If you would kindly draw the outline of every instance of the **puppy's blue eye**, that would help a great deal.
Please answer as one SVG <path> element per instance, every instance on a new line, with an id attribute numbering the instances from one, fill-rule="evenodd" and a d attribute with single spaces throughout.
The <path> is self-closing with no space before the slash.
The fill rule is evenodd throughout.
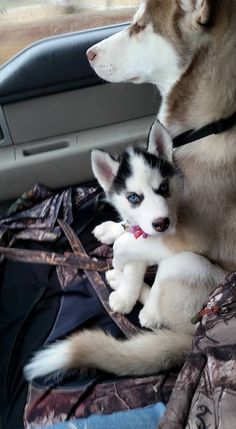
<path id="1" fill-rule="evenodd" d="M 143 196 L 141 195 L 139 195 L 135 193 L 131 193 L 127 195 L 127 198 L 129 202 L 133 205 L 137 205 L 140 204 L 143 198 Z"/>

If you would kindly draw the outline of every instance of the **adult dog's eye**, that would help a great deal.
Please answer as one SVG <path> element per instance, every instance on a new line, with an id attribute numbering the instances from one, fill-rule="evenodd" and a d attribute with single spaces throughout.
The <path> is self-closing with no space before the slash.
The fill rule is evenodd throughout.
<path id="1" fill-rule="evenodd" d="M 163 181 L 160 186 L 156 193 L 157 193 L 165 197 L 167 197 L 169 194 L 169 182 L 167 179 Z"/>
<path id="2" fill-rule="evenodd" d="M 133 205 L 138 205 L 142 202 L 143 198 L 143 196 L 141 195 L 139 195 L 135 193 L 131 193 L 127 195 L 127 198 L 129 202 Z"/>

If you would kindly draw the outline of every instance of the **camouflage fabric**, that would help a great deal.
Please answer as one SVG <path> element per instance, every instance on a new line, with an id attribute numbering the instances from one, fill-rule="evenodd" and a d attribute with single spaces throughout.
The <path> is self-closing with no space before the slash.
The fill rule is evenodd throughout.
<path id="1" fill-rule="evenodd" d="M 175 385 L 164 419 L 160 425 L 159 429 L 227 429 L 232 429 L 236 427 L 236 308 L 236 272 L 227 278 L 224 283 L 217 288 L 206 303 L 201 313 L 202 317 L 197 327 L 192 349 L 180 374 Z"/>
<path id="2" fill-rule="evenodd" d="M 138 378 L 117 379 L 104 382 L 100 381 L 86 388 L 77 389 L 74 387 L 63 389 L 59 387 L 50 388 L 44 390 L 30 385 L 24 419 L 25 427 L 29 429 L 44 425 L 48 425 L 88 416 L 92 414 L 110 414 L 117 411 L 123 411 L 156 403 L 161 401 L 165 403 L 168 401 L 176 379 L 176 373 L 175 372 L 153 376 Z"/>
<path id="3" fill-rule="evenodd" d="M 73 207 L 78 207 L 82 204 L 86 204 L 87 201 L 93 198 L 96 203 L 96 198 L 101 192 L 97 186 L 74 187 L 72 193 L 72 188 L 68 188 L 60 192 L 54 193 L 40 184 L 36 184 L 34 187 L 25 193 L 13 203 L 5 215 L 0 218 L 0 240 L 2 244 L 3 237 L 7 236 L 7 244 L 11 243 L 10 238 L 14 242 L 17 240 L 31 240 L 51 242 L 55 241 L 60 236 L 60 227 L 56 225 L 58 217 L 70 224 L 73 222 Z"/>

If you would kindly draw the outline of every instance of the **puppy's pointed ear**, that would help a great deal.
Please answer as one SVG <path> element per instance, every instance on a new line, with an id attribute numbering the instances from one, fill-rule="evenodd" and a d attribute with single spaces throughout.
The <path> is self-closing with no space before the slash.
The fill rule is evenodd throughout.
<path id="1" fill-rule="evenodd" d="M 173 160 L 173 143 L 171 138 L 165 127 L 157 120 L 156 120 L 152 126 L 151 130 L 150 130 L 148 142 L 148 147 L 147 151 L 159 157 L 166 159 L 170 162 L 174 161 Z"/>
<path id="2" fill-rule="evenodd" d="M 114 180 L 116 176 L 119 166 L 119 162 L 114 160 L 109 154 L 101 150 L 94 149 L 91 153 L 91 158 L 92 170 L 94 175 L 105 192 L 109 191 Z"/>
<path id="3" fill-rule="evenodd" d="M 198 29 L 208 24 L 211 18 L 212 14 L 212 1 L 210 0 L 179 0 L 180 5 L 183 10 L 187 14 L 191 16 L 191 20 L 193 25 L 193 27 L 198 28 Z"/>

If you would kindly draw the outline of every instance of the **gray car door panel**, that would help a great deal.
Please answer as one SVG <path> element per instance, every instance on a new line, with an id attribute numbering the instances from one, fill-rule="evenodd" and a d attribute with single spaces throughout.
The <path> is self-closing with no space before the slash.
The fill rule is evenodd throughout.
<path id="1" fill-rule="evenodd" d="M 2 185 L 0 189 L 0 200 L 16 197 L 36 182 L 41 182 L 47 186 L 54 188 L 79 183 L 92 178 L 90 163 L 90 149 L 97 147 L 107 149 L 113 152 L 120 151 L 126 144 L 144 141 L 157 112 L 160 99 L 152 85 L 106 84 L 95 75 L 86 58 L 86 51 L 88 47 L 124 28 L 126 24 L 49 38 L 34 44 L 20 53 L 0 69 L 0 180 Z"/>

